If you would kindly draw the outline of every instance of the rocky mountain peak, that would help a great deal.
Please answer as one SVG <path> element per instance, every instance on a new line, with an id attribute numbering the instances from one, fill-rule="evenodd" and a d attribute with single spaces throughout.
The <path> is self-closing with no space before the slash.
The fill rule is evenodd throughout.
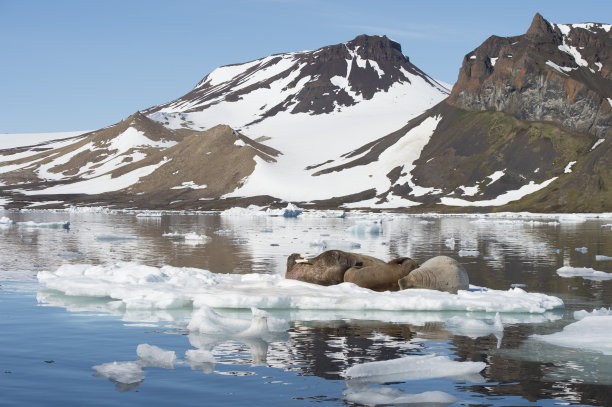
<path id="1" fill-rule="evenodd" d="M 612 35 L 609 25 L 590 23 L 568 25 L 564 24 L 552 24 L 537 13 L 526 34 L 513 37 L 490 37 L 480 46 L 465 56 L 457 81 L 448 100 L 453 106 L 472 111 L 491 110 L 509 113 L 522 120 L 554 122 L 572 131 L 591 134 L 603 138 L 612 131 L 612 110 L 608 99 L 612 97 L 612 78 L 609 68 L 612 64 L 612 54 L 608 51 L 612 45 Z"/>
<path id="2" fill-rule="evenodd" d="M 358 36 L 354 39 L 346 43 L 347 47 L 351 49 L 357 49 L 357 53 L 364 59 L 370 59 L 376 61 L 395 61 L 401 63 L 408 62 L 409 59 L 402 53 L 401 45 L 385 36 L 371 36 L 364 34 Z"/>
<path id="3" fill-rule="evenodd" d="M 552 25 L 540 14 L 536 13 L 529 28 L 528 29 L 525 35 L 530 41 L 537 42 L 552 42 L 560 44 L 562 42 L 561 37 L 559 31 L 554 29 Z"/>
<path id="4" fill-rule="evenodd" d="M 211 112 L 222 105 L 233 111 L 241 110 L 243 120 L 239 123 L 231 123 L 234 128 L 242 128 L 259 123 L 282 112 L 295 114 L 304 113 L 312 115 L 329 114 L 374 98 L 376 94 L 388 92 L 392 87 L 409 87 L 414 82 L 425 82 L 425 86 L 418 86 L 421 92 L 444 97 L 449 93 L 447 89 L 415 66 L 403 55 L 401 45 L 385 36 L 360 35 L 347 42 L 322 47 L 316 50 L 272 55 L 264 58 L 240 64 L 224 66 L 216 69 L 201 80 L 191 92 L 167 104 L 152 107 L 144 112 L 148 116 L 164 123 L 173 121 L 171 115 Z M 188 126 L 189 119 L 175 121 L 178 125 Z M 206 128 L 218 123 L 206 123 Z M 264 99 L 263 93 L 269 94 Z"/>

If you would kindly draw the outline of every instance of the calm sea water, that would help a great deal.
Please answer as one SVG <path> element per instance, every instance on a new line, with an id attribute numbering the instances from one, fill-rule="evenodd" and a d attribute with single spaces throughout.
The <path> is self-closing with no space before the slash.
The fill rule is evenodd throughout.
<path id="1" fill-rule="evenodd" d="M 350 233 L 346 229 L 365 220 L 357 218 L 324 218 L 224 217 L 217 214 L 165 215 L 160 218 L 138 218 L 133 214 L 29 212 L 0 212 L 16 222 L 70 222 L 70 229 L 14 226 L 0 228 L 0 405 L 296 405 L 358 405 L 351 398 L 344 371 L 355 364 L 428 354 L 446 355 L 457 361 L 481 361 L 487 364 L 480 377 L 472 380 L 443 378 L 372 383 L 369 389 L 374 394 L 388 388 L 405 395 L 440 390 L 458 399 L 453 405 L 612 405 L 612 357 L 574 348 L 557 347 L 528 339 L 529 335 L 554 333 L 573 321 L 573 310 L 612 307 L 612 282 L 560 277 L 555 271 L 564 264 L 612 273 L 612 261 L 595 261 L 595 255 L 612 256 L 612 231 L 606 220 L 558 222 L 554 219 L 481 220 L 465 217 L 386 217 L 382 222 L 382 233 Z M 316 253 L 322 240 L 351 242 L 361 245 L 353 250 L 385 259 L 407 255 L 421 262 L 440 253 L 456 258 L 468 269 L 471 284 L 505 290 L 518 283 L 526 290 L 559 296 L 566 304 L 565 310 L 542 316 L 526 315 L 502 316 L 505 327 L 501 340 L 493 335 L 472 337 L 446 329 L 444 323 L 454 312 L 377 313 L 271 310 L 272 315 L 289 320 L 290 330 L 269 341 L 207 336 L 188 332 L 181 323 L 190 318 L 192 309 L 111 312 L 101 305 L 109 300 L 65 296 L 38 286 L 36 272 L 55 269 L 66 263 L 111 264 L 120 261 L 134 261 L 153 266 L 197 267 L 220 273 L 284 273 L 287 256 L 293 252 Z M 176 352 L 178 362 L 170 366 L 149 366 L 141 369 L 142 378 L 125 383 L 96 373 L 93 367 L 108 363 L 137 361 L 136 349 L 141 343 Z M 212 349 L 216 363 L 187 363 L 183 357 L 188 349 Z M 177 242 L 161 235 L 170 232 L 195 232 L 209 237 L 206 241 Z M 250 310 L 225 311 L 228 316 L 250 318 Z M 459 257 L 460 250 L 466 250 L 470 257 Z"/>

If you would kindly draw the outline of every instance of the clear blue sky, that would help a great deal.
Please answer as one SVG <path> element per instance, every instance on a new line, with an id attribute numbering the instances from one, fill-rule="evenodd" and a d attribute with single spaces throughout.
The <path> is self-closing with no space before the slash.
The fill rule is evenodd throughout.
<path id="1" fill-rule="evenodd" d="M 591 22 L 612 23 L 612 2 L 592 0 L 487 1 L 277 0 L 160 1 L 156 0 L 0 0 L 0 133 L 63 131 L 94 129 L 112 124 L 138 110 L 171 100 L 186 93 L 204 76 L 218 66 L 252 60 L 275 53 L 313 49 L 350 40 L 361 33 L 385 35 L 401 43 L 403 51 L 418 66 L 434 78 L 451 83 L 455 81 L 463 56 L 491 35 L 509 36 L 525 33 L 536 11 L 556 23 Z"/>

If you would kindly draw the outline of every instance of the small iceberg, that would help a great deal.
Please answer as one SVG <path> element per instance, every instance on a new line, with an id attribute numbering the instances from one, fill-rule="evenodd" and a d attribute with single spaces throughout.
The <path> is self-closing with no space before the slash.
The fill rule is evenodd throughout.
<path id="1" fill-rule="evenodd" d="M 285 208 L 275 209 L 268 208 L 265 213 L 269 216 L 277 217 L 294 218 L 298 217 L 302 213 L 302 209 L 291 203 L 289 203 Z"/>

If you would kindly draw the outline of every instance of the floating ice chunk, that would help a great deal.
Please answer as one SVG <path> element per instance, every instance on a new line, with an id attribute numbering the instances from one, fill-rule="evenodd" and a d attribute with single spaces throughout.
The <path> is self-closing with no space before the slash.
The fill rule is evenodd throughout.
<path id="1" fill-rule="evenodd" d="M 166 237 L 172 240 L 196 241 L 200 241 L 200 242 L 208 240 L 208 237 L 205 235 L 201 235 L 194 232 L 183 233 L 175 232 L 168 232 L 161 235 L 164 237 Z"/>
<path id="2" fill-rule="evenodd" d="M 593 268 L 577 267 L 565 266 L 557 269 L 557 274 L 563 277 L 581 277 L 590 280 L 594 280 L 599 281 L 612 279 L 612 273 L 608 273 L 600 271 L 594 270 Z"/>
<path id="3" fill-rule="evenodd" d="M 445 240 L 445 246 L 449 248 L 450 250 L 454 250 L 455 248 L 455 239 L 453 238 L 449 238 Z"/>
<path id="4" fill-rule="evenodd" d="M 463 249 L 458 251 L 458 255 L 461 257 L 478 257 L 480 256 L 480 252 L 477 250 L 467 250 Z"/>
<path id="5" fill-rule="evenodd" d="M 38 228 L 59 229 L 70 229 L 70 221 L 58 222 L 38 222 L 28 221 L 26 222 L 17 222 L 18 226 L 26 228 Z"/>
<path id="6" fill-rule="evenodd" d="M 153 366 L 168 369 L 173 369 L 176 362 L 176 353 L 173 351 L 167 351 L 153 345 L 145 344 L 139 344 L 137 347 L 137 355 L 143 366 Z"/>
<path id="7" fill-rule="evenodd" d="M 255 205 L 249 205 L 247 208 L 237 207 L 230 208 L 219 213 L 222 216 L 232 217 L 247 216 L 265 216 L 265 212 L 262 211 L 262 207 Z"/>
<path id="8" fill-rule="evenodd" d="M 163 216 L 163 213 L 160 211 L 145 211 L 137 214 L 136 215 L 137 218 L 158 218 Z"/>
<path id="9" fill-rule="evenodd" d="M 269 216 L 278 216 L 287 218 L 291 218 L 298 217 L 302 213 L 302 209 L 289 202 L 285 208 L 275 209 L 268 208 L 265 213 Z"/>
<path id="10" fill-rule="evenodd" d="M 612 257 L 610 257 L 602 255 L 596 255 L 595 258 L 596 261 L 607 261 L 612 260 Z"/>
<path id="11" fill-rule="evenodd" d="M 346 231 L 354 235 L 362 236 L 369 235 L 380 235 L 382 232 L 382 221 L 377 221 L 371 222 L 359 222 L 354 225 L 349 227 Z"/>
<path id="12" fill-rule="evenodd" d="M 560 223 L 581 223 L 586 222 L 586 218 L 583 215 L 579 214 L 561 214 L 558 219 Z"/>
<path id="13" fill-rule="evenodd" d="M 137 361 L 128 361 L 124 362 L 115 362 L 105 363 L 101 365 L 96 365 L 92 367 L 96 372 L 95 376 L 102 377 L 107 377 L 110 381 L 128 384 L 137 383 L 144 380 L 143 373 L 143 367 L 141 363 Z"/>
<path id="14" fill-rule="evenodd" d="M 188 349 L 185 354 L 185 360 L 190 366 L 192 370 L 201 370 L 205 373 L 211 373 L 214 369 L 216 362 L 214 355 L 210 351 L 206 350 L 198 349 Z"/>
<path id="15" fill-rule="evenodd" d="M 586 253 L 588 252 L 588 248 L 586 247 L 578 247 L 580 248 L 575 248 L 575 251 L 582 253 Z"/>
<path id="16" fill-rule="evenodd" d="M 406 357 L 385 361 L 369 362 L 353 366 L 346 370 L 345 375 L 348 379 L 357 379 L 360 381 L 379 383 L 396 380 L 413 380 L 439 378 L 443 377 L 462 378 L 472 378 L 486 367 L 485 362 L 462 362 L 454 361 L 446 356 L 424 355 L 411 355 Z"/>
<path id="17" fill-rule="evenodd" d="M 361 248 L 361 244 L 356 242 L 347 241 L 341 240 L 335 240 L 326 239 L 322 240 L 316 240 L 310 243 L 310 246 L 315 247 L 320 247 L 322 251 L 334 249 L 341 250 L 348 250 Z"/>
<path id="18" fill-rule="evenodd" d="M 532 335 L 531 338 L 556 345 L 565 347 L 576 348 L 599 352 L 608 355 L 612 355 L 612 315 L 593 315 L 586 316 L 582 319 L 565 327 L 561 332 L 557 332 L 549 335 Z"/>
<path id="19" fill-rule="evenodd" d="M 10 225 L 16 223 L 9 218 L 4 216 L 3 216 L 0 219 L 0 224 L 6 225 Z"/>
<path id="20" fill-rule="evenodd" d="M 458 400 L 450 394 L 440 391 L 428 391 L 421 393 L 413 394 L 397 389 L 385 387 L 367 387 L 369 388 L 348 389 L 343 394 L 346 401 L 360 405 L 405 405 L 409 404 L 442 406 L 452 404 Z"/>
<path id="21" fill-rule="evenodd" d="M 300 216 L 302 218 L 345 218 L 347 215 L 346 211 L 342 210 L 304 210 Z"/>
<path id="22" fill-rule="evenodd" d="M 612 309 L 603 307 L 599 309 L 595 309 L 591 312 L 584 310 L 575 311 L 574 314 L 574 318 L 577 320 L 581 320 L 589 316 L 612 316 Z"/>

